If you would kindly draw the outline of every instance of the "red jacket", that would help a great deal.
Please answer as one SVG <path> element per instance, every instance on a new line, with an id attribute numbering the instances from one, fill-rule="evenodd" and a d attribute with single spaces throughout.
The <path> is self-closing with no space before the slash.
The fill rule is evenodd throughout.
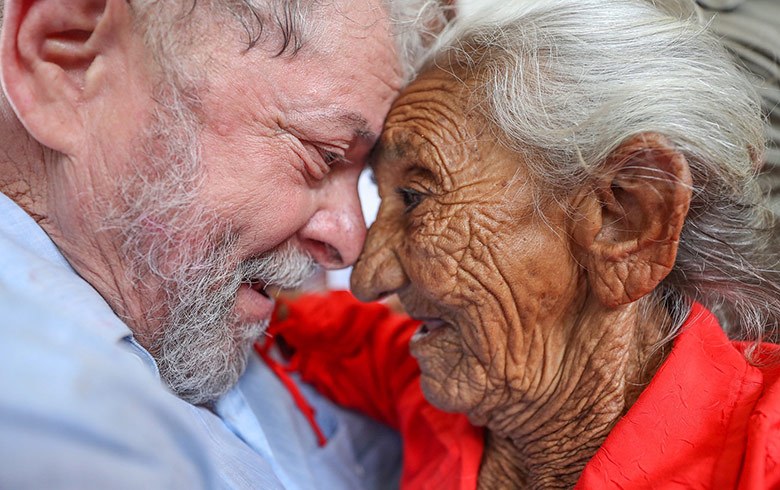
<path id="1" fill-rule="evenodd" d="M 745 345 L 728 340 L 713 315 L 697 304 L 674 344 L 672 352 L 629 412 L 619 421 L 582 473 L 576 488 L 729 488 L 752 489 L 780 488 L 780 366 L 756 367 L 744 360 Z M 425 401 L 419 386 L 419 373 L 416 362 L 408 353 L 408 341 L 420 323 L 392 312 L 382 304 L 361 304 L 346 292 L 334 292 L 327 295 L 312 295 L 279 304 L 270 332 L 281 335 L 294 350 L 288 366 L 339 404 L 361 411 L 400 431 L 404 443 L 402 489 L 475 489 L 483 447 L 482 430 L 471 426 L 464 415 L 442 412 Z M 765 361 L 780 354 L 780 346 L 766 345 L 762 355 Z"/>

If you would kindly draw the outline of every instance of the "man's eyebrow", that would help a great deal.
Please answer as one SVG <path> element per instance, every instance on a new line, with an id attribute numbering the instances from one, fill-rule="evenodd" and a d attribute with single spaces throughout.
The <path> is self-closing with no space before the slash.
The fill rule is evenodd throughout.
<path id="1" fill-rule="evenodd" d="M 376 141 L 378 135 L 370 129 L 367 119 L 362 115 L 356 112 L 347 111 L 336 114 L 335 118 L 341 125 L 352 129 L 355 139 L 365 140 L 371 142 Z"/>
<path id="2" fill-rule="evenodd" d="M 316 139 L 325 141 L 335 136 L 339 141 L 355 141 L 373 143 L 377 141 L 379 135 L 371 129 L 367 118 L 358 112 L 333 108 L 311 113 L 301 113 L 293 114 L 287 121 L 286 127 L 296 128 L 300 133 Z"/>

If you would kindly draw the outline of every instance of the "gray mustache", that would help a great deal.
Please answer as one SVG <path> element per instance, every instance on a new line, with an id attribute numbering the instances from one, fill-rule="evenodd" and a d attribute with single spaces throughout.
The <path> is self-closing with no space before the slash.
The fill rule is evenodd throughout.
<path id="1" fill-rule="evenodd" d="M 273 286 L 285 289 L 298 288 L 317 271 L 318 266 L 310 254 L 295 247 L 288 242 L 279 247 L 266 253 L 259 257 L 242 262 L 239 266 L 242 282 L 263 283 L 267 286 Z"/>

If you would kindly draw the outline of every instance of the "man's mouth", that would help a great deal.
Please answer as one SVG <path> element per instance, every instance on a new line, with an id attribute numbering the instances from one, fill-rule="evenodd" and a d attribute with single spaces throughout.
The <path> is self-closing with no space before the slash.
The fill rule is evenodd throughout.
<path id="1" fill-rule="evenodd" d="M 270 319 L 274 306 L 274 300 L 267 290 L 268 286 L 265 282 L 246 281 L 242 283 L 238 291 L 236 302 L 236 311 L 240 320 L 244 322 L 255 323 L 263 322 Z"/>
<path id="2" fill-rule="evenodd" d="M 267 290 L 268 286 L 266 282 L 260 281 L 248 281 L 248 284 L 251 289 L 269 299 L 271 298 Z"/>

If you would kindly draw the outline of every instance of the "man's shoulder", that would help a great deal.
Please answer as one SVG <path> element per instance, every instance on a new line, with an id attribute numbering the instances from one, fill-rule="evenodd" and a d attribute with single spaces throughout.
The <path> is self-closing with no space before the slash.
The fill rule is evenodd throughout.
<path id="1" fill-rule="evenodd" d="M 87 328 L 68 312 L 61 314 L 46 304 L 46 298 L 25 294 L 0 283 L 0 454 L 4 462 L 0 471 L 0 486 L 11 488 L 47 487 L 59 481 L 65 487 L 84 485 L 112 484 L 128 479 L 159 487 L 195 482 L 195 487 L 209 485 L 210 467 L 197 442 L 188 430 L 177 430 L 168 424 L 177 422 L 167 418 L 172 412 L 156 391 L 153 378 L 133 355 L 92 329 Z M 179 477 L 172 471 L 158 472 L 154 466 L 165 463 L 181 472 Z"/>
<path id="2" fill-rule="evenodd" d="M 0 488 L 79 488 L 94 487 L 117 488 L 253 488 L 256 483 L 270 489 L 280 485 L 267 464 L 240 441 L 211 412 L 191 406 L 168 392 L 129 341 L 129 330 L 94 290 L 74 273 L 4 242 L 0 247 L 0 261 L 9 267 L 0 272 L 0 461 Z"/>

